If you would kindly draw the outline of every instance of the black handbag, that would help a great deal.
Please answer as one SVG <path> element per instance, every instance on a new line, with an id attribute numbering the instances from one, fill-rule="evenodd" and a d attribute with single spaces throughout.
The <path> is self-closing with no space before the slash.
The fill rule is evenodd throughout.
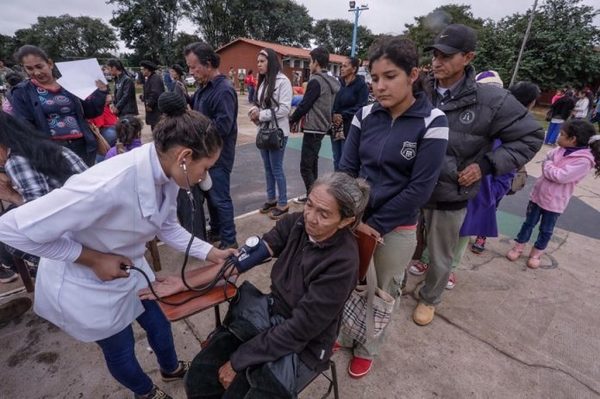
<path id="1" fill-rule="evenodd" d="M 278 150 L 282 148 L 284 140 L 284 135 L 283 130 L 279 127 L 274 110 L 270 109 L 272 116 L 272 120 L 275 126 L 273 127 L 270 122 L 264 123 L 259 129 L 256 138 L 256 145 L 258 149 L 265 150 Z"/>

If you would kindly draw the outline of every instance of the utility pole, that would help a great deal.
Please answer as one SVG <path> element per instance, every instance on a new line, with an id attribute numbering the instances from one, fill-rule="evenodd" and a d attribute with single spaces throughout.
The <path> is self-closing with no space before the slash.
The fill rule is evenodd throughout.
<path id="1" fill-rule="evenodd" d="M 512 77 L 510 82 L 509 87 L 513 85 L 516 79 L 519 67 L 522 57 L 530 32 L 535 13 L 535 12 L 537 6 L 538 0 L 534 0 L 533 8 L 531 12 L 526 30 L 521 47 L 519 52 L 518 57 Z"/>
<path id="2" fill-rule="evenodd" d="M 353 30 L 352 46 L 351 51 L 351 57 L 355 57 L 356 51 L 357 32 L 358 26 L 358 21 L 360 13 L 365 10 L 369 10 L 368 5 L 362 5 L 358 8 L 355 1 L 349 1 L 349 12 L 353 12 L 355 15 Z"/>

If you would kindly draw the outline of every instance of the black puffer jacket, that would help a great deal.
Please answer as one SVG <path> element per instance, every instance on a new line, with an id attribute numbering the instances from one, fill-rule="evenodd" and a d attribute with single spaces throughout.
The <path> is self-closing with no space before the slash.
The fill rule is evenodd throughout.
<path id="1" fill-rule="evenodd" d="M 468 200 L 476 195 L 479 189 L 479 182 L 467 187 L 461 187 L 458 183 L 458 172 L 473 163 L 479 164 L 483 175 L 490 174 L 498 176 L 519 168 L 533 158 L 542 145 L 544 134 L 542 127 L 528 112 L 507 90 L 490 85 L 475 83 L 475 71 L 471 65 L 465 69 L 466 75 L 460 87 L 454 89 L 449 100 L 442 102 L 441 96 L 435 90 L 433 77 L 424 85 L 430 94 L 432 103 L 447 115 L 449 127 L 449 137 L 445 162 L 433 193 L 426 207 L 441 209 L 460 209 L 465 207 Z M 492 152 L 492 145 L 495 139 L 500 139 L 503 144 Z"/>

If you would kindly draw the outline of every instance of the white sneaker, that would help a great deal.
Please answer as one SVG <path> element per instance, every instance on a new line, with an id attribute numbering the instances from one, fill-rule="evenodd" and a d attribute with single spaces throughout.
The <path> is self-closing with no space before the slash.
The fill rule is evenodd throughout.
<path id="1" fill-rule="evenodd" d="M 307 196 L 305 195 L 298 197 L 294 199 L 293 200 L 294 203 L 298 204 L 302 204 L 302 205 L 306 203 L 307 201 Z"/>

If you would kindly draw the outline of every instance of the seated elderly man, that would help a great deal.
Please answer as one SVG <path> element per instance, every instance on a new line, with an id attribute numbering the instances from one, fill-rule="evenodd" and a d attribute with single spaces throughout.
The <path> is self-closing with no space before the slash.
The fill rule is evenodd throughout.
<path id="1" fill-rule="evenodd" d="M 339 322 L 344 305 L 357 281 L 359 257 L 357 242 L 351 230 L 359 223 L 369 196 L 368 184 L 342 173 L 332 173 L 317 180 L 313 186 L 303 212 L 287 215 L 277 222 L 276 226 L 263 236 L 258 253 L 261 261 L 272 256 L 277 258 L 271 273 L 271 293 L 261 297 L 265 298 L 267 325 L 252 332 L 253 326 L 241 331 L 235 320 L 235 313 L 244 313 L 238 308 L 246 306 L 244 294 L 239 296 L 239 301 L 233 301 L 223 326 L 217 328 L 210 336 L 207 345 L 195 358 L 185 379 L 188 398 L 257 398 L 292 397 L 318 373 L 326 369 L 338 331 Z M 154 285 L 159 295 L 170 295 L 183 289 L 183 283 L 173 278 Z M 238 265 L 238 269 L 241 273 L 254 265 Z M 140 295 L 151 295 L 147 289 Z M 239 291 L 244 291 L 245 282 Z M 197 285 L 201 281 L 190 281 Z"/>

